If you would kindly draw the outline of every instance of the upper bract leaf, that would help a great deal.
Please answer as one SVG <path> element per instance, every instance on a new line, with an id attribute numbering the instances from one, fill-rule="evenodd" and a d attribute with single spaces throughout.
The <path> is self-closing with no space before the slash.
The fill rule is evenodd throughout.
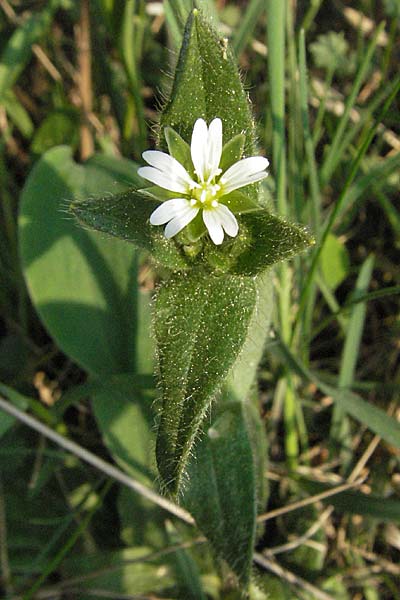
<path id="1" fill-rule="evenodd" d="M 187 268 L 188 264 L 183 254 L 173 240 L 167 240 L 161 230 L 150 225 L 149 218 L 151 214 L 159 204 L 150 195 L 134 189 L 119 195 L 95 198 L 73 203 L 70 208 L 72 212 L 81 223 L 91 228 L 125 240 L 140 248 L 150 251 L 156 261 L 172 270 L 182 270 Z"/>
<path id="2" fill-rule="evenodd" d="M 227 45 L 227 40 L 219 38 L 199 12 L 195 9 L 188 18 L 170 99 L 165 108 L 161 117 L 161 128 L 160 145 L 164 145 L 163 128 L 169 126 L 176 130 L 189 143 L 195 121 L 202 116 L 208 124 L 218 116 L 223 123 L 224 144 L 238 134 L 245 134 L 245 155 L 255 155 L 254 126 L 247 96 L 242 85 L 235 61 Z"/>
<path id="3" fill-rule="evenodd" d="M 266 211 L 266 210 L 241 215 L 239 222 L 240 226 L 238 238 L 233 242 L 228 242 L 217 249 L 209 243 L 204 250 L 204 259 L 215 268 L 242 275 L 253 276 L 266 270 L 274 264 L 298 254 L 314 244 L 314 239 L 305 228 L 288 222 Z"/>

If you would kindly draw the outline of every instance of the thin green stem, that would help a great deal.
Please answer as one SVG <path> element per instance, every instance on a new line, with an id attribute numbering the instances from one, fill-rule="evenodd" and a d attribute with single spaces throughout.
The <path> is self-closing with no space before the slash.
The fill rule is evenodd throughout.
<path id="1" fill-rule="evenodd" d="M 277 198 L 277 207 L 280 215 L 288 216 L 286 163 L 285 118 L 285 43 L 286 11 L 287 3 L 280 0 L 267 0 L 267 33 L 269 78 L 273 127 L 273 166 L 275 175 Z M 285 447 L 289 469 L 295 469 L 299 452 L 298 436 L 295 424 L 295 396 L 289 382 L 288 372 L 286 372 L 287 384 L 284 408 L 285 434 Z M 279 295 L 279 320 L 283 339 L 289 342 L 291 334 L 291 270 L 287 264 L 283 263 L 279 269 L 280 286 Z"/>
<path id="2" fill-rule="evenodd" d="M 241 22 L 232 40 L 232 46 L 236 55 L 239 56 L 245 48 L 249 41 L 259 18 L 265 7 L 265 0 L 251 0 L 246 9 L 243 20 Z"/>

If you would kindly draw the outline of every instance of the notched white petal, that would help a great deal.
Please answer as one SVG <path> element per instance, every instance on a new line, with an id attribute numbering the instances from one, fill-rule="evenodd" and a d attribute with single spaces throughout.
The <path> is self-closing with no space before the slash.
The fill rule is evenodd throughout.
<path id="1" fill-rule="evenodd" d="M 146 179 L 151 182 L 158 186 L 173 192 L 178 192 L 184 194 L 188 194 L 188 184 L 180 179 L 175 177 L 175 179 L 171 176 L 153 167 L 142 167 L 138 169 L 138 173 L 142 178 Z"/>
<path id="2" fill-rule="evenodd" d="M 227 169 L 220 179 L 220 183 L 224 186 L 224 193 L 227 194 L 235 190 L 264 179 L 268 174 L 266 170 L 270 162 L 264 157 L 259 156 L 257 157 L 251 157 L 240 160 Z"/>
<path id="3" fill-rule="evenodd" d="M 154 210 L 150 217 L 150 223 L 153 225 L 162 225 L 166 223 L 176 217 L 185 212 L 188 207 L 192 207 L 189 200 L 182 198 L 176 198 L 164 202 Z"/>
<path id="4" fill-rule="evenodd" d="M 214 244 L 218 245 L 222 244 L 224 237 L 224 232 L 221 224 L 215 209 L 213 210 L 203 210 L 203 220 L 205 224 L 211 239 Z"/>
<path id="5" fill-rule="evenodd" d="M 223 205 L 224 204 L 219 204 L 215 211 L 223 228 L 227 234 L 231 237 L 236 237 L 238 233 L 239 227 L 238 223 L 234 215 L 227 206 Z"/>
<path id="6" fill-rule="evenodd" d="M 186 191 L 195 184 L 186 170 L 175 158 L 163 152 L 149 150 L 151 151 L 145 151 L 142 155 L 144 159 L 151 167 L 160 172 L 163 176 L 163 178 L 157 178 L 165 184 L 160 186 L 173 191 L 182 191 L 182 187 Z M 146 170 L 150 167 L 143 167 L 138 170 L 139 175 L 147 179 L 149 175 L 155 177 L 154 172 Z M 178 185 L 179 189 L 175 189 Z"/>
<path id="7" fill-rule="evenodd" d="M 185 227 L 195 218 L 199 211 L 199 209 L 190 207 L 183 211 L 178 215 L 171 220 L 165 227 L 164 234 L 167 239 L 171 238 L 181 231 Z"/>
<path id="8" fill-rule="evenodd" d="M 200 181 L 204 183 L 204 174 L 207 166 L 208 152 L 208 130 L 206 122 L 201 117 L 195 122 L 192 134 L 191 143 L 191 155 L 193 164 L 197 175 Z"/>
<path id="9" fill-rule="evenodd" d="M 222 122 L 220 118 L 215 118 L 210 124 L 208 131 L 208 155 L 207 176 L 209 180 L 212 180 L 214 176 L 221 172 L 219 168 L 222 152 Z"/>

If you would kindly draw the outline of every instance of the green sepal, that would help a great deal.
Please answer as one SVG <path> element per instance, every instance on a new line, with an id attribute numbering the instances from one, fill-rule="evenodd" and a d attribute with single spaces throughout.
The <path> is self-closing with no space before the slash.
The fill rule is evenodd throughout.
<path id="1" fill-rule="evenodd" d="M 199 212 L 193 221 L 189 223 L 187 227 L 178 235 L 182 236 L 179 238 L 181 242 L 188 245 L 197 242 L 201 239 L 207 230 L 202 217 L 202 211 Z"/>
<path id="2" fill-rule="evenodd" d="M 171 95 L 161 116 L 159 145 L 166 147 L 162 138 L 163 129 L 168 126 L 176 130 L 183 139 L 190 142 L 194 124 L 198 118 L 204 118 L 208 124 L 213 118 L 220 117 L 223 123 L 223 135 L 225 143 L 239 134 L 245 135 L 245 155 L 250 156 L 255 154 L 255 131 L 247 96 L 240 79 L 235 60 L 227 44 L 227 40 L 219 37 L 213 30 L 198 10 L 194 8 L 187 21 L 183 41 L 176 69 Z"/>
<path id="3" fill-rule="evenodd" d="M 235 136 L 226 143 L 223 148 L 220 163 L 220 167 L 223 173 L 231 166 L 242 158 L 244 152 L 244 148 L 246 139 L 244 134 L 240 133 Z"/>
<path id="4" fill-rule="evenodd" d="M 156 186 L 151 186 L 137 190 L 144 195 L 150 195 L 151 199 L 156 200 L 159 202 L 163 202 L 167 200 L 176 198 L 178 193 L 172 192 L 163 188 Z"/>
<path id="5" fill-rule="evenodd" d="M 168 240 L 163 236 L 163 228 L 152 226 L 149 221 L 149 216 L 160 205 L 147 194 L 135 189 L 132 189 L 124 193 L 112 196 L 93 198 L 83 201 L 75 202 L 70 205 L 70 210 L 80 223 L 91 228 L 125 240 L 140 248 L 148 250 L 156 261 L 168 268 L 174 270 L 183 270 L 188 268 L 189 263 L 183 252 L 179 249 L 174 240 Z"/>
<path id="6" fill-rule="evenodd" d="M 194 269 L 189 272 L 173 274 L 169 280 L 160 286 L 154 306 L 154 330 L 156 339 L 159 375 L 162 389 L 162 406 L 156 446 L 157 463 L 162 483 L 170 493 L 176 494 L 180 489 L 187 462 L 196 436 L 207 411 L 234 363 L 245 341 L 257 297 L 254 279 L 225 275 L 217 277 L 209 273 Z"/>
<path id="7" fill-rule="evenodd" d="M 168 146 L 169 154 L 174 157 L 177 161 L 183 165 L 192 178 L 194 174 L 194 169 L 192 160 L 191 155 L 191 150 L 189 144 L 171 127 L 165 127 L 164 132 L 165 138 Z"/>
<path id="8" fill-rule="evenodd" d="M 221 197 L 221 203 L 225 205 L 235 214 L 240 214 L 262 210 L 262 207 L 255 201 L 253 197 L 247 195 L 239 190 L 236 190 L 225 196 Z"/>

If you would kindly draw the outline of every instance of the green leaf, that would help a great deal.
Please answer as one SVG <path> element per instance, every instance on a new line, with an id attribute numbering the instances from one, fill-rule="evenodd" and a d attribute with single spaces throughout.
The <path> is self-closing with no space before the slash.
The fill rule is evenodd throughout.
<path id="1" fill-rule="evenodd" d="M 0 383 L 0 393 L 10 400 L 10 402 L 16 406 L 21 410 L 25 410 L 29 405 L 29 399 L 24 396 L 17 391 L 10 387 L 4 384 Z M 15 422 L 15 418 L 1 411 L 0 416 L 0 438 L 10 429 Z"/>
<path id="2" fill-rule="evenodd" d="M 325 504 L 332 505 L 339 511 L 345 514 L 349 513 L 354 514 L 371 517 L 380 521 L 400 523 L 400 502 L 398 498 L 394 497 L 382 497 L 372 494 L 367 495 L 356 491 L 345 491 L 338 494 L 333 495 L 323 501 Z M 323 484 L 315 481 L 301 480 L 301 486 L 307 490 L 310 494 L 318 494 L 329 489 L 329 486 Z"/>
<path id="3" fill-rule="evenodd" d="M 51 0 L 46 4 L 44 9 L 40 12 L 34 12 L 27 18 L 25 22 L 16 29 L 8 41 L 2 53 L 0 61 L 0 99 L 2 99 L 6 91 L 12 87 L 32 56 L 32 46 L 39 41 L 41 37 L 45 35 L 50 25 L 53 14 L 60 4 L 60 0 Z"/>
<path id="4" fill-rule="evenodd" d="M 207 536 L 218 556 L 226 561 L 243 585 L 247 585 L 249 581 L 255 537 L 257 503 L 256 490 L 256 476 L 251 443 L 245 413 L 245 407 L 239 402 L 225 404 L 215 411 L 211 423 L 206 426 L 200 440 L 193 450 L 187 471 L 187 482 L 184 487 L 183 504 L 193 515 L 200 530 Z"/>
<path id="5" fill-rule="evenodd" d="M 175 158 L 178 162 L 182 164 L 192 177 L 194 173 L 194 169 L 192 160 L 191 155 L 191 150 L 189 144 L 183 140 L 183 139 L 175 130 L 170 127 L 166 127 L 164 131 L 165 138 L 167 143 L 168 147 L 169 154 Z"/>
<path id="6" fill-rule="evenodd" d="M 152 429 L 153 419 L 151 412 L 151 405 L 154 394 L 152 390 L 143 385 L 142 378 L 124 374 L 111 377 L 99 383 L 99 390 L 92 395 L 92 402 L 97 422 L 103 435 L 105 442 L 113 457 L 120 466 L 134 477 L 148 486 L 152 486 L 155 478 L 155 473 L 153 456 L 154 438 Z"/>
<path id="7" fill-rule="evenodd" d="M 220 167 L 223 172 L 236 162 L 240 160 L 243 155 L 246 138 L 242 133 L 235 136 L 224 145 L 222 152 L 220 163 Z"/>
<path id="8" fill-rule="evenodd" d="M 119 240 L 105 238 L 94 232 L 88 232 L 76 226 L 75 222 L 65 214 L 67 202 L 73 198 L 89 196 L 96 193 L 119 192 L 136 181 L 135 165 L 129 161 L 107 157 L 94 157 L 84 165 L 75 164 L 70 147 L 57 147 L 47 152 L 33 169 L 22 192 L 19 217 L 20 249 L 24 272 L 32 301 L 46 327 L 61 349 L 90 373 L 101 375 L 135 370 L 140 358 L 140 346 L 146 334 L 143 330 L 138 338 L 137 305 L 141 306 L 149 294 L 138 289 L 137 279 L 138 257 L 133 248 Z"/>
<path id="9" fill-rule="evenodd" d="M 146 545 L 155 549 L 162 549 L 165 545 L 165 511 L 140 495 L 125 486 L 120 486 L 117 502 L 117 506 L 120 524 L 120 536 L 122 541 L 129 547 L 140 545 Z"/>
<path id="10" fill-rule="evenodd" d="M 188 600 L 207 600 L 207 597 L 203 591 L 198 568 L 196 563 L 193 559 L 188 550 L 184 548 L 184 539 L 177 529 L 171 521 L 166 521 L 166 531 L 170 546 L 174 546 L 178 548 L 173 554 L 175 565 L 176 578 L 179 589 L 179 596 Z"/>
<path id="11" fill-rule="evenodd" d="M 357 394 L 345 389 L 338 389 L 331 386 L 322 381 L 319 377 L 302 364 L 297 357 L 295 357 L 287 346 L 281 339 L 277 345 L 278 353 L 282 355 L 282 360 L 287 365 L 302 378 L 313 383 L 325 394 L 341 405 L 342 409 L 356 420 L 362 423 L 388 443 L 400 449 L 400 424 L 381 409 L 366 401 Z"/>
<path id="12" fill-rule="evenodd" d="M 65 144 L 76 148 L 79 141 L 79 116 L 77 112 L 73 110 L 56 110 L 45 118 L 36 131 L 31 146 L 31 151 L 37 154 L 42 154 L 46 151 L 55 146 Z"/>
<path id="13" fill-rule="evenodd" d="M 354 72 L 355 63 L 354 56 L 349 54 L 349 46 L 344 36 L 343 31 L 339 32 L 330 31 L 326 34 L 319 35 L 316 41 L 310 44 L 310 49 L 317 67 L 327 69 L 332 71 L 336 69 L 343 74 L 344 73 Z"/>
<path id="14" fill-rule="evenodd" d="M 12 89 L 7 89 L 5 93 L 2 101 L 7 114 L 11 120 L 25 137 L 29 139 L 32 135 L 34 131 L 34 125 L 29 114 L 22 104 L 18 100 Z"/>
<path id="15" fill-rule="evenodd" d="M 177 246 L 174 240 L 168 240 L 164 237 L 162 229 L 150 225 L 149 218 L 151 214 L 159 204 L 159 201 L 154 200 L 149 194 L 136 189 L 132 189 L 124 193 L 118 195 L 97 197 L 71 204 L 70 209 L 81 224 L 132 243 L 136 247 L 145 249 L 151 252 L 153 258 L 162 265 L 173 270 L 180 270 L 188 268 L 188 261 Z"/>
<path id="16" fill-rule="evenodd" d="M 247 97 L 240 80 L 235 61 L 226 41 L 218 36 L 211 28 L 200 12 L 196 9 L 191 12 L 187 21 L 181 50 L 176 70 L 171 96 L 161 116 L 161 133 L 164 127 L 169 126 L 176 130 L 189 143 L 195 120 L 201 117 L 208 122 L 217 117 L 222 118 L 224 139 L 225 143 L 238 134 L 244 134 L 246 139 L 245 154 L 250 155 L 254 154 L 255 145 L 254 126 Z M 164 145 L 161 138 L 159 144 Z"/>
<path id="17" fill-rule="evenodd" d="M 158 593 L 164 590 L 171 589 L 174 585 L 173 569 L 170 560 L 163 558 L 151 557 L 153 549 L 146 547 L 138 547 L 119 550 L 81 555 L 78 552 L 64 560 L 62 567 L 63 576 L 66 580 L 72 577 L 82 577 L 79 583 L 79 599 L 88 600 L 97 594 L 97 590 L 105 590 L 113 596 L 130 595 L 139 596 Z"/>
<path id="18" fill-rule="evenodd" d="M 329 234 L 321 252 L 320 259 L 321 268 L 324 279 L 330 288 L 334 290 L 342 283 L 349 273 L 350 265 L 349 256 L 346 248 L 340 240 L 334 234 Z"/>
<path id="19" fill-rule="evenodd" d="M 218 277 L 194 269 L 191 273 L 177 273 L 159 288 L 155 304 L 154 323 L 163 400 L 156 449 L 158 467 L 163 483 L 170 492 L 176 493 L 180 488 L 183 473 L 195 438 L 207 410 L 235 361 L 244 343 L 256 300 L 255 286 L 252 279 L 227 276 Z"/>
<path id="20" fill-rule="evenodd" d="M 238 219 L 240 226 L 238 238 L 233 241 L 228 241 L 219 248 L 210 243 L 206 247 L 204 252 L 205 258 L 208 262 L 216 267 L 241 275 L 254 275 L 265 270 L 277 262 L 287 259 L 304 250 L 314 243 L 312 236 L 303 228 L 288 222 L 263 210 L 256 212 L 245 214 Z"/>
<path id="21" fill-rule="evenodd" d="M 256 377 L 257 368 L 262 356 L 272 316 L 273 306 L 273 286 L 271 274 L 266 272 L 254 278 L 256 289 L 256 302 L 248 329 L 246 339 L 243 345 L 242 349 L 235 362 L 224 385 L 224 394 L 231 400 L 243 401 L 247 398 Z"/>

